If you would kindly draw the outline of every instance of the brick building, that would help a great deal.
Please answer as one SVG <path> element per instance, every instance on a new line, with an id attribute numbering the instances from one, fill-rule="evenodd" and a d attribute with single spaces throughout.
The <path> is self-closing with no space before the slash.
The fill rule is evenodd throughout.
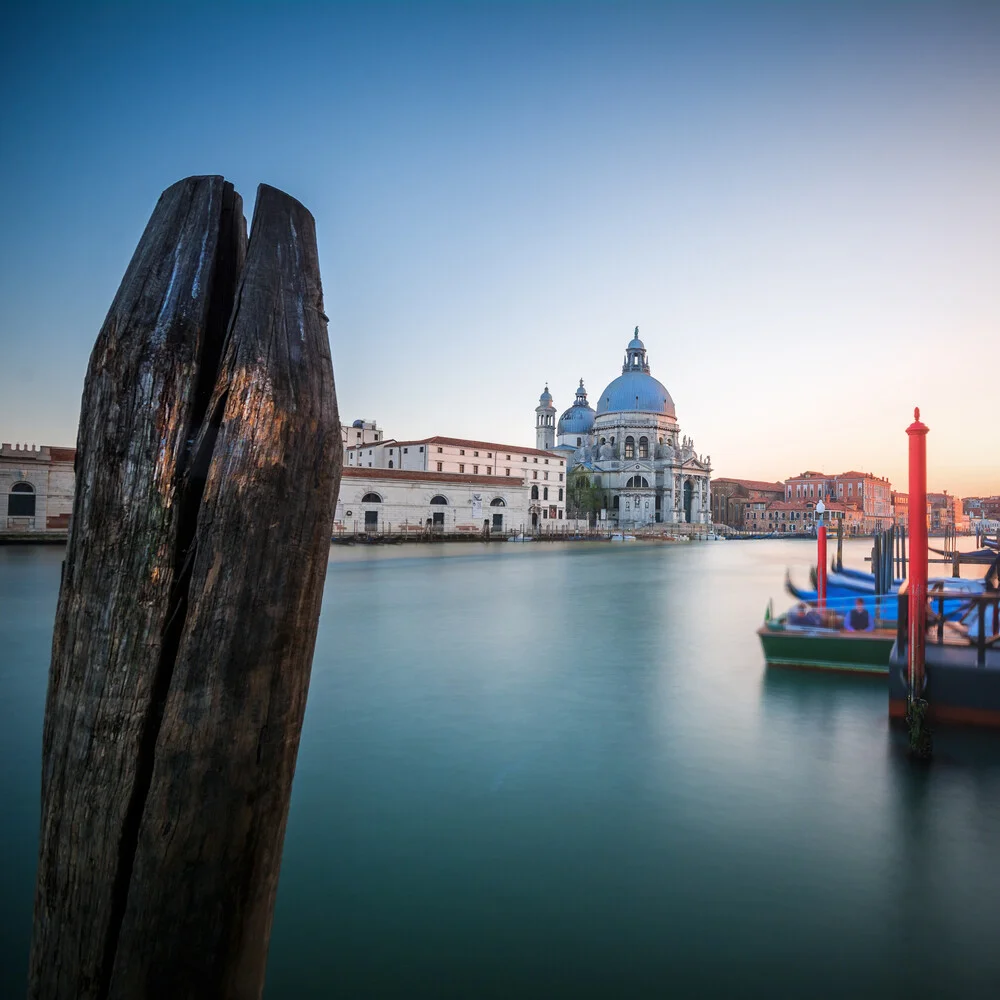
<path id="1" fill-rule="evenodd" d="M 783 499 L 785 495 L 785 484 L 778 482 L 772 482 L 730 478 L 712 479 L 710 485 L 712 519 L 713 523 L 739 528 L 745 527 L 745 511 L 750 503 L 766 503 Z"/>

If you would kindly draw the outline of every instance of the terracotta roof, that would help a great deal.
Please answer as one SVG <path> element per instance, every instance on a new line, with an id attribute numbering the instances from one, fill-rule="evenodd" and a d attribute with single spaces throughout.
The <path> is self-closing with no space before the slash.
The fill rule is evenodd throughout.
<path id="1" fill-rule="evenodd" d="M 749 489 L 753 489 L 765 491 L 784 491 L 786 485 L 782 482 L 771 482 L 742 479 L 727 477 L 720 477 L 711 479 L 711 484 L 720 483 L 732 483 L 747 487 Z"/>
<path id="2" fill-rule="evenodd" d="M 854 470 L 841 473 L 835 478 L 850 478 L 871 479 L 888 482 L 887 478 L 878 476 L 872 473 L 867 473 Z"/>
<path id="3" fill-rule="evenodd" d="M 503 477 L 445 473 L 396 469 L 381 469 L 350 466 L 342 468 L 342 478 L 377 480 L 375 479 L 418 481 L 444 483 L 460 483 L 464 485 L 486 485 L 519 489 L 526 488 L 527 484 L 519 477 Z"/>
<path id="4" fill-rule="evenodd" d="M 467 447 L 549 457 L 555 457 L 554 452 L 522 446 L 440 436 L 434 436 L 430 438 L 400 441 L 391 441 L 376 442 L 359 445 L 349 445 L 351 449 L 360 448 L 379 447 L 391 443 L 393 447 L 400 446 L 425 445 L 449 445 L 461 447 Z"/>

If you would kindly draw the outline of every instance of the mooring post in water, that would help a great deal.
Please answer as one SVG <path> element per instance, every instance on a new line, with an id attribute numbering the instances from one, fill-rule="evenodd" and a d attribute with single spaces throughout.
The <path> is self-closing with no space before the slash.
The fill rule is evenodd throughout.
<path id="1" fill-rule="evenodd" d="M 824 609 L 826 605 L 827 575 L 827 541 L 826 526 L 823 520 L 823 515 L 825 511 L 825 506 L 821 498 L 815 507 L 815 513 L 818 518 L 817 537 L 817 604 L 820 609 Z"/>
<path id="2" fill-rule="evenodd" d="M 329 551 L 330 527 L 341 462 L 340 434 L 313 219 L 303 206 L 277 189 L 260 186 L 249 245 L 240 197 L 222 177 L 192 177 L 162 194 L 99 334 L 85 381 L 76 457 L 77 490 L 57 612 L 43 737 L 42 817 L 28 996 L 41 1000 L 125 1000 L 129 998 L 249 998 L 261 995 L 281 852 Z"/>
<path id="3" fill-rule="evenodd" d="M 914 421 L 907 429 L 909 440 L 909 489 L 908 512 L 910 543 L 908 587 L 908 676 L 907 721 L 909 726 L 911 751 L 918 757 L 928 757 L 931 752 L 931 735 L 926 720 L 927 702 L 923 697 L 924 688 L 928 566 L 928 545 L 926 511 L 926 439 L 929 428 L 920 421 L 919 408 L 914 409 Z"/>

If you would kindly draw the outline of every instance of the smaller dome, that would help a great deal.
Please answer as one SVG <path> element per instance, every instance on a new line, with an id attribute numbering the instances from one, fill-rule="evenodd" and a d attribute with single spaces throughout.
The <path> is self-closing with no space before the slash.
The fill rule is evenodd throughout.
<path id="1" fill-rule="evenodd" d="M 553 397 L 551 396 L 547 383 L 543 392 L 539 398 L 539 401 L 542 406 L 547 406 L 551 405 Z"/>
<path id="2" fill-rule="evenodd" d="M 633 338 L 627 346 L 627 350 L 640 350 L 644 351 L 645 349 L 643 342 L 639 338 L 639 331 L 638 326 L 635 329 Z"/>
<path id="3" fill-rule="evenodd" d="M 596 414 L 588 402 L 587 395 L 582 378 L 575 394 L 574 403 L 561 416 L 558 422 L 557 431 L 558 436 L 571 434 L 576 435 L 583 435 L 589 433 L 592 428 Z"/>
<path id="4" fill-rule="evenodd" d="M 364 419 L 358 419 L 353 422 L 352 427 L 357 428 L 364 428 Z"/>

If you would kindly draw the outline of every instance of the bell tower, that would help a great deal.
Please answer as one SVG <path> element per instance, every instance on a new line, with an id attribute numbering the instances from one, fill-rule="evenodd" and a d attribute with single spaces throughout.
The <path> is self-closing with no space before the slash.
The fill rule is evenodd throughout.
<path id="1" fill-rule="evenodd" d="M 556 410 L 553 404 L 552 397 L 546 384 L 545 388 L 539 399 L 539 405 L 536 409 L 536 448 L 543 450 L 552 450 L 555 446 Z"/>

